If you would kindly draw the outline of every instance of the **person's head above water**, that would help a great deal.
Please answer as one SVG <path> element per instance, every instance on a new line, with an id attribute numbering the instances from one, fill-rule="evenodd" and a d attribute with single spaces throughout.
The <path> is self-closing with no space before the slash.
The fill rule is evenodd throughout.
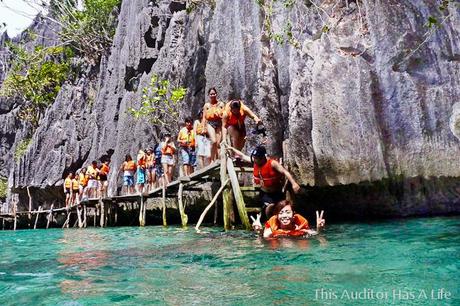
<path id="1" fill-rule="evenodd" d="M 290 201 L 286 200 L 281 200 L 283 201 L 278 202 L 273 209 L 274 215 L 277 216 L 281 228 L 285 228 L 290 226 L 292 222 L 294 214 L 294 209 L 293 205 Z"/>
<path id="2" fill-rule="evenodd" d="M 265 164 L 267 160 L 266 157 L 267 151 L 266 153 L 266 148 L 263 146 L 258 146 L 254 148 L 254 149 L 251 153 L 251 160 L 256 164 L 259 166 L 261 166 Z"/>

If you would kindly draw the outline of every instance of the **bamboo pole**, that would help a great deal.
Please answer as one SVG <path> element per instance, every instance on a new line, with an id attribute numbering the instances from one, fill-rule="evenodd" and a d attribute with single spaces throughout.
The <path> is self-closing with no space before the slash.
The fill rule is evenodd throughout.
<path id="1" fill-rule="evenodd" d="M 229 179 L 227 179 L 224 184 L 220 187 L 214 196 L 211 201 L 200 216 L 200 217 L 195 227 L 196 231 L 199 232 L 200 232 L 199 227 L 203 221 L 206 214 L 209 210 L 214 204 L 217 200 L 220 194 L 224 189 L 227 185 L 229 181 Z"/>
<path id="2" fill-rule="evenodd" d="M 15 200 L 13 204 L 14 218 L 14 231 L 16 230 L 17 226 L 17 203 Z"/>
<path id="3" fill-rule="evenodd" d="M 66 228 L 65 227 L 69 228 L 70 219 L 71 211 L 69 210 L 67 210 L 67 216 L 66 220 L 63 225 L 62 228 Z"/>
<path id="4" fill-rule="evenodd" d="M 232 227 L 233 201 L 232 194 L 229 188 L 225 188 L 223 191 L 223 214 L 224 230 L 230 230 Z M 221 186 L 226 186 L 225 181 L 228 179 L 226 163 L 227 157 L 225 150 L 225 146 L 222 144 L 220 154 L 221 159 L 220 164 L 220 174 Z"/>
<path id="5" fill-rule="evenodd" d="M 80 205 L 77 205 L 76 209 L 77 211 L 77 215 L 78 227 L 81 228 L 83 227 L 82 214 L 83 210 L 80 207 Z"/>
<path id="6" fill-rule="evenodd" d="M 94 211 L 94 217 L 93 222 L 94 220 L 94 225 L 92 226 L 96 227 L 97 219 L 98 207 L 96 204 Z"/>
<path id="7" fill-rule="evenodd" d="M 30 192 L 30 186 L 27 186 L 27 192 L 29 199 L 29 212 L 28 216 L 29 222 L 29 226 L 30 228 L 30 224 L 32 217 L 31 210 L 32 212 L 32 198 Z"/>
<path id="8" fill-rule="evenodd" d="M 47 230 L 49 227 L 49 225 L 53 218 L 53 211 L 54 203 L 53 203 L 50 208 L 49 212 L 48 217 L 46 228 Z"/>
<path id="9" fill-rule="evenodd" d="M 83 205 L 83 214 L 84 218 L 83 221 L 83 225 L 86 229 L 87 225 L 87 209 L 86 205 Z"/>
<path id="10" fill-rule="evenodd" d="M 178 195 L 178 203 L 181 220 L 182 226 L 185 227 L 187 226 L 188 221 L 188 217 L 185 213 L 185 209 L 183 203 L 183 190 L 184 186 L 183 183 L 181 183 L 179 184 Z"/>
<path id="11" fill-rule="evenodd" d="M 105 225 L 105 207 L 104 202 L 100 199 L 99 198 L 100 210 L 100 227 L 104 227 Z"/>
<path id="12" fill-rule="evenodd" d="M 166 211 L 166 184 L 164 179 L 163 181 L 162 198 L 162 214 L 163 226 L 167 226 Z"/>
<path id="13" fill-rule="evenodd" d="M 246 208 L 242 192 L 241 192 L 237 175 L 234 168 L 233 162 L 229 157 L 227 160 L 227 169 L 231 184 L 233 192 L 236 202 L 240 219 L 244 228 L 247 230 L 251 230 L 251 226 L 246 210 Z"/>
<path id="14" fill-rule="evenodd" d="M 144 209 L 144 205 L 145 205 L 143 196 L 141 193 L 140 197 L 139 210 L 139 225 L 142 227 L 146 226 L 145 225 L 145 217 L 144 213 L 145 213 Z"/>
<path id="15" fill-rule="evenodd" d="M 41 205 L 40 207 L 39 205 L 38 211 L 37 211 L 34 225 L 34 229 L 36 229 L 37 224 L 40 213 L 40 212 L 42 209 Z"/>

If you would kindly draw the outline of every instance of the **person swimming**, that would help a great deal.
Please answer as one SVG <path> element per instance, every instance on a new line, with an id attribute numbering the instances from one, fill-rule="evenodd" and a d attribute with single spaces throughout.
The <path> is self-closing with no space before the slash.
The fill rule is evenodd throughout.
<path id="1" fill-rule="evenodd" d="M 318 234 L 325 224 L 325 219 L 323 219 L 324 210 L 320 213 L 316 210 L 316 231 L 309 228 L 308 220 L 299 214 L 295 213 L 292 203 L 286 200 L 282 200 L 275 205 L 274 210 L 274 214 L 265 224 L 263 229 L 260 220 L 261 214 L 258 214 L 256 218 L 251 217 L 253 221 L 253 229 L 263 235 L 264 238 L 287 237 L 295 237 L 313 235 Z"/>

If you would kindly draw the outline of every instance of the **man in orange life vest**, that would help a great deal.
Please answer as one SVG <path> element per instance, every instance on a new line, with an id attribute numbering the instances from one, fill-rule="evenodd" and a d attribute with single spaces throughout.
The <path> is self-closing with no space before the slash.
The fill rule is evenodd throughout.
<path id="1" fill-rule="evenodd" d="M 285 190 L 284 178 L 286 178 L 291 185 L 294 193 L 298 193 L 300 191 L 300 187 L 291 174 L 279 163 L 276 160 L 266 157 L 266 149 L 262 146 L 258 146 L 252 151 L 251 156 L 246 155 L 235 148 L 229 147 L 233 152 L 240 156 L 242 160 L 253 163 L 254 168 L 253 175 L 254 184 L 261 186 L 261 191 L 260 195 L 266 217 L 270 218 L 272 214 L 272 210 L 275 204 L 280 201 L 285 199 L 284 188 Z"/>

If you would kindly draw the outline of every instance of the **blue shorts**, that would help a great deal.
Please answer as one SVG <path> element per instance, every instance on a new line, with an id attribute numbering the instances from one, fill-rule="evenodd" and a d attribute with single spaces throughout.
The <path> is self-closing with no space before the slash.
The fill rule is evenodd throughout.
<path id="1" fill-rule="evenodd" d="M 155 173 L 157 177 L 159 177 L 163 176 L 164 172 L 163 168 L 161 163 L 157 163 L 155 166 Z"/>
<path id="2" fill-rule="evenodd" d="M 131 176 L 128 176 L 124 175 L 123 178 L 123 185 L 126 186 L 133 186 L 134 184 L 134 177 L 130 175 Z"/>
<path id="3" fill-rule="evenodd" d="M 180 153 L 181 153 L 182 161 L 184 165 L 188 165 L 195 166 L 196 162 L 196 154 L 194 150 L 193 151 L 188 148 L 181 148 Z"/>
<path id="4" fill-rule="evenodd" d="M 145 169 L 139 168 L 137 170 L 137 184 L 145 184 L 145 177 L 146 179 L 145 173 Z"/>

